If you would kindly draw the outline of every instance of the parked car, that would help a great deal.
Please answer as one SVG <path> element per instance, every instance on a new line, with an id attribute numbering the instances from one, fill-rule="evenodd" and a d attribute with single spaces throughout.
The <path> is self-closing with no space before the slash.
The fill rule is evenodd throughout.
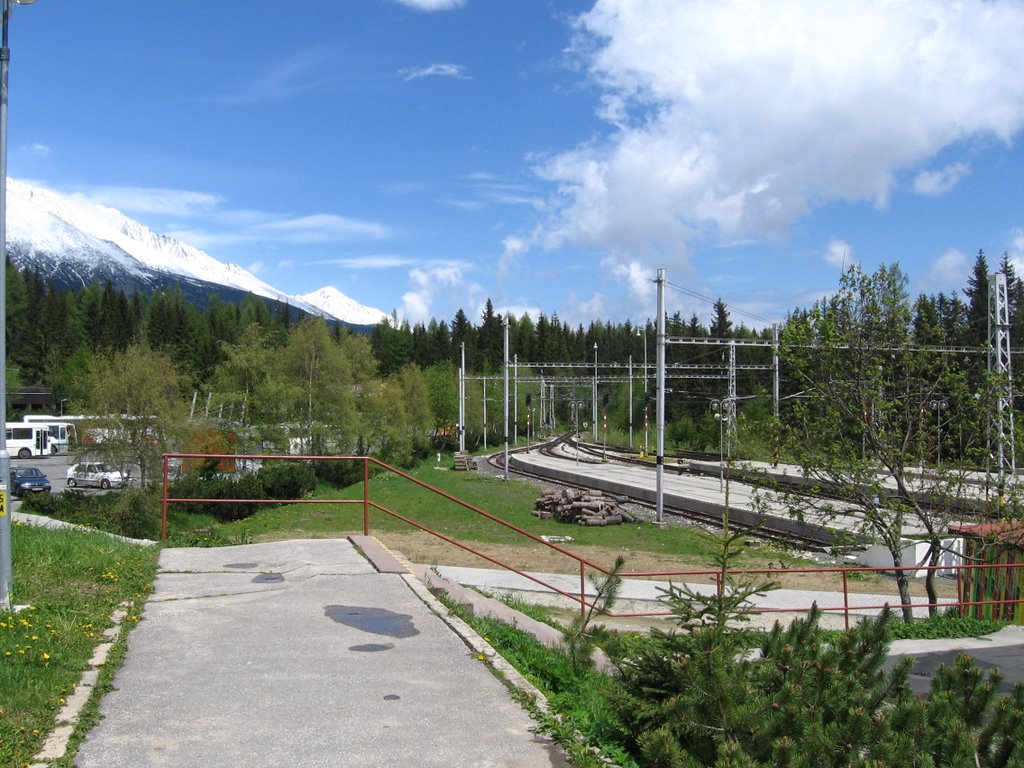
<path id="1" fill-rule="evenodd" d="M 51 489 L 51 483 L 43 472 L 35 467 L 12 467 L 10 474 L 10 485 L 11 493 L 17 497 L 23 497 L 26 493 L 39 492 L 49 493 Z"/>
<path id="2" fill-rule="evenodd" d="M 66 479 L 68 487 L 95 487 L 103 489 L 120 488 L 125 485 L 125 479 L 120 470 L 108 463 L 83 463 L 71 465 L 67 470 Z"/>

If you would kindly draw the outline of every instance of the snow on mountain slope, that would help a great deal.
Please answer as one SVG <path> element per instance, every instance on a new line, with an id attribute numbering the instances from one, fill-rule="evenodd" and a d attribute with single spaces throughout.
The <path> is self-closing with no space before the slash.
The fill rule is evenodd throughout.
<path id="1" fill-rule="evenodd" d="M 121 270 L 136 275 L 151 271 L 183 277 L 232 288 L 289 304 L 305 311 L 357 325 L 375 324 L 385 313 L 362 305 L 330 286 L 309 295 L 321 298 L 315 303 L 302 296 L 291 296 L 271 286 L 237 264 L 223 264 L 200 250 L 169 237 L 161 235 L 116 210 L 9 178 L 7 188 L 8 195 L 7 236 L 9 244 L 20 244 L 24 252 L 42 254 L 67 266 L 70 261 L 84 266 L 88 263 L 101 265 L 110 272 Z"/>
<path id="2" fill-rule="evenodd" d="M 308 294 L 298 296 L 294 298 L 318 308 L 332 316 L 347 318 L 350 323 L 362 325 L 375 325 L 384 320 L 390 320 L 390 316 L 380 310 L 362 305 L 338 290 L 332 286 L 327 286 Z"/>

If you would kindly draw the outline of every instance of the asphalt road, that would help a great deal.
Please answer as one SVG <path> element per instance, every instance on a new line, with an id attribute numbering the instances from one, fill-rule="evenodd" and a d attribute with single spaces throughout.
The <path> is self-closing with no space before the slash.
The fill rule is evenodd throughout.
<path id="1" fill-rule="evenodd" d="M 79 460 L 73 455 L 52 455 L 22 459 L 12 456 L 10 460 L 10 467 L 35 467 L 41 470 L 50 481 L 53 493 L 61 493 L 67 489 L 66 474 L 69 467 Z M 20 507 L 22 501 L 12 495 L 9 499 L 13 511 L 17 511 Z M 80 492 L 93 494 L 108 493 L 99 489 L 87 488 L 78 488 Z"/>

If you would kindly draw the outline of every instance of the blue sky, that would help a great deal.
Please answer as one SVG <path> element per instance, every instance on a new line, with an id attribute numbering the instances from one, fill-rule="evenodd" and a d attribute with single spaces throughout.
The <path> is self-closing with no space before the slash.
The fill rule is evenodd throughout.
<path id="1" fill-rule="evenodd" d="M 297 295 L 331 284 L 357 300 L 416 322 L 451 318 L 459 307 L 476 320 L 487 297 L 499 312 L 556 314 L 570 324 L 654 318 L 656 268 L 668 270 L 668 310 L 710 319 L 711 305 L 693 294 L 726 301 L 735 321 L 760 326 L 833 291 L 843 266 L 857 260 L 868 270 L 898 261 L 909 276 L 911 294 L 963 289 L 979 247 L 995 266 L 1007 251 L 1024 272 L 1024 162 L 1019 142 L 1024 115 L 1024 3 L 1019 0 L 772 0 L 311 0 L 294 4 L 261 0 L 43 0 L 15 10 L 10 25 L 9 175 L 104 203 Z"/>

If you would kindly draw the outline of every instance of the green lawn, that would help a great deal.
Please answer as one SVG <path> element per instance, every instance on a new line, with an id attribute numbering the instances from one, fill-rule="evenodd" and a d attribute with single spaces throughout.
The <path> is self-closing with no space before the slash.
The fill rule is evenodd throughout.
<path id="1" fill-rule="evenodd" d="M 426 463 L 409 472 L 411 476 L 534 535 L 573 536 L 569 549 L 588 546 L 657 553 L 677 557 L 697 557 L 711 565 L 719 544 L 700 530 L 675 526 L 662 529 L 644 522 L 611 526 L 581 526 L 540 519 L 530 514 L 541 491 L 533 484 L 513 479 L 507 480 L 482 474 L 437 469 Z M 169 528 L 173 536 L 193 527 L 213 530 L 217 541 L 261 541 L 285 538 L 329 536 L 363 531 L 362 483 L 341 490 L 320 486 L 314 497 L 325 500 L 325 504 L 295 504 L 263 509 L 250 518 L 220 525 L 208 517 L 193 519 L 171 512 Z M 530 540 L 514 530 L 493 522 L 480 514 L 395 474 L 380 474 L 370 480 L 370 500 L 457 540 L 480 544 L 528 545 Z M 412 531 L 410 525 L 378 510 L 370 510 L 370 533 Z M 783 553 L 771 552 L 775 560 L 793 560 Z M 351 504 L 329 503 L 340 498 L 358 502 Z"/>
<path id="2" fill-rule="evenodd" d="M 0 613 L 0 765 L 20 768 L 29 764 L 54 724 L 54 718 L 78 682 L 106 628 L 111 625 L 110 616 L 120 603 L 130 603 L 128 621 L 135 620 L 155 576 L 158 548 L 125 544 L 101 533 L 45 529 L 16 524 L 12 528 L 12 580 L 13 603 L 26 608 L 14 613 Z"/>

